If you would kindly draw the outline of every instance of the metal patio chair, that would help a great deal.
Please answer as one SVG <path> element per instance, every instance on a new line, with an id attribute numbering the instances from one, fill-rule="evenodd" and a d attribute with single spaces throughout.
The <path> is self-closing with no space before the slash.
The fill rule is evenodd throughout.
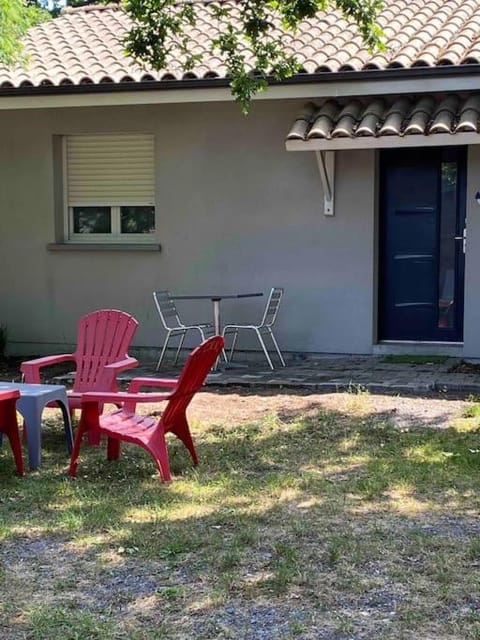
<path id="1" fill-rule="evenodd" d="M 153 292 L 154 301 L 163 326 L 167 333 L 156 368 L 158 372 L 165 354 L 168 343 L 171 337 L 180 336 L 180 341 L 177 348 L 174 364 L 177 363 L 180 351 L 183 346 L 184 340 L 187 333 L 192 330 L 199 331 L 202 343 L 207 338 L 214 334 L 214 328 L 212 323 L 207 323 L 190 325 L 186 325 L 181 322 L 174 300 L 168 290 Z"/>
<path id="2" fill-rule="evenodd" d="M 230 350 L 229 361 L 232 361 L 239 330 L 253 330 L 256 334 L 258 338 L 269 365 L 273 371 L 274 367 L 263 338 L 264 335 L 269 335 L 276 351 L 281 362 L 282 366 L 286 366 L 285 362 L 274 335 L 272 328 L 275 323 L 283 293 L 283 288 L 275 287 L 271 289 L 266 305 L 262 320 L 259 324 L 235 324 L 225 325 L 222 334 L 224 337 L 228 334 L 233 334 L 232 344 Z"/>

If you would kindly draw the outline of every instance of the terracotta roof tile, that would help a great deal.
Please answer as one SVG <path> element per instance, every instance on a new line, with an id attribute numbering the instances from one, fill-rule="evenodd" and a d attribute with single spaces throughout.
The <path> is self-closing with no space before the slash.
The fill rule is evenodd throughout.
<path id="1" fill-rule="evenodd" d="M 460 132 L 480 133 L 480 93 L 463 96 L 452 94 L 436 98 L 430 95 L 424 96 L 405 96 L 398 98 L 366 98 L 361 101 L 356 99 L 341 103 L 335 100 L 328 100 L 319 106 L 309 102 L 294 122 L 287 136 L 287 140 L 296 140 L 307 141 L 318 137 L 327 140 L 340 137 L 368 137 L 399 136 L 449 134 Z"/>
<path id="2" fill-rule="evenodd" d="M 476 0 L 385 0 L 384 8 L 378 18 L 386 37 L 387 51 L 372 53 L 366 49 L 355 25 L 335 11 L 320 13 L 316 19 L 303 21 L 296 34 L 285 35 L 278 27 L 278 36 L 282 38 L 287 50 L 297 55 L 304 74 L 427 66 L 480 64 L 480 14 Z M 184 73 L 178 61 L 170 60 L 167 68 L 159 71 L 145 68 L 124 54 L 123 39 L 131 24 L 127 15 L 119 6 L 110 4 L 106 6 L 92 5 L 77 9 L 68 9 L 58 18 L 31 29 L 25 41 L 24 65 L 13 68 L 0 67 L 0 88 L 19 87 L 23 85 L 101 83 L 146 82 L 192 78 L 225 78 L 226 68 L 221 60 L 208 52 L 208 40 L 223 27 L 212 15 L 212 3 L 208 1 L 195 3 L 198 17 L 196 25 L 190 29 L 190 37 L 195 43 L 194 52 L 205 54 L 189 73 Z M 236 0 L 224 0 L 237 9 Z"/>

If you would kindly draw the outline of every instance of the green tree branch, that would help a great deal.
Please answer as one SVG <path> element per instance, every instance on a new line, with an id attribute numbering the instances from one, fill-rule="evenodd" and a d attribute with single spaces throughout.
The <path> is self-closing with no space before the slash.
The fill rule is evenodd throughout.
<path id="1" fill-rule="evenodd" d="M 294 75 L 300 69 L 296 58 L 284 50 L 279 27 L 285 32 L 295 32 L 302 20 L 314 18 L 320 11 L 335 8 L 358 25 L 359 31 L 368 49 L 383 48 L 381 31 L 375 21 L 383 0 L 244 0 L 241 2 L 203 5 L 210 10 L 212 23 L 216 32 L 210 43 L 210 51 L 221 57 L 225 65 L 234 97 L 247 114 L 253 96 L 267 87 L 270 79 L 284 80 Z M 126 0 L 125 7 L 135 24 L 126 38 L 126 50 L 138 60 L 158 70 L 166 69 L 173 60 L 186 72 L 202 57 L 195 51 L 197 43 L 187 34 L 197 19 L 195 3 L 175 0 Z"/>

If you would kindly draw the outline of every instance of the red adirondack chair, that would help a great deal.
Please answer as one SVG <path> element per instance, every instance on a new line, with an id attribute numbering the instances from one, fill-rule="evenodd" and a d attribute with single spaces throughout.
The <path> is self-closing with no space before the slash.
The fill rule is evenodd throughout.
<path id="1" fill-rule="evenodd" d="M 127 393 L 85 393 L 82 399 L 82 413 L 76 435 L 68 474 L 75 477 L 83 434 L 90 432 L 107 435 L 107 456 L 109 460 L 119 459 L 121 441 L 137 444 L 146 449 L 155 460 L 161 479 L 167 483 L 171 479 L 168 454 L 165 437 L 166 432 L 172 432 L 184 443 L 196 465 L 198 460 L 186 416 L 186 410 L 193 397 L 203 384 L 207 375 L 216 361 L 224 346 L 224 339 L 220 336 L 215 336 L 205 341 L 190 354 L 178 379 L 138 378 L 132 380 Z M 159 419 L 135 414 L 136 404 L 140 402 L 156 403 L 164 401 L 168 403 L 164 411 Z M 122 408 L 112 413 L 101 415 L 99 407 L 101 403 L 123 404 Z M 168 393 L 138 393 L 140 387 L 158 387 L 173 389 Z"/>
<path id="2" fill-rule="evenodd" d="M 16 402 L 20 395 L 19 390 L 13 390 L 9 391 L 0 391 L 0 433 L 4 434 L 8 437 L 13 454 L 18 474 L 23 477 L 24 473 L 21 444 L 16 413 Z"/>
<path id="3" fill-rule="evenodd" d="M 138 366 L 138 362 L 135 358 L 128 356 L 128 350 L 138 325 L 137 320 L 127 313 L 122 311 L 105 309 L 92 312 L 82 317 L 78 325 L 77 347 L 75 353 L 49 356 L 21 363 L 21 369 L 26 383 L 41 383 L 41 369 L 47 366 L 70 361 L 75 362 L 76 372 L 72 390 L 68 392 L 69 406 L 72 413 L 81 406 L 81 394 L 88 391 L 104 391 L 113 392 L 117 390 L 117 375 L 123 371 Z"/>

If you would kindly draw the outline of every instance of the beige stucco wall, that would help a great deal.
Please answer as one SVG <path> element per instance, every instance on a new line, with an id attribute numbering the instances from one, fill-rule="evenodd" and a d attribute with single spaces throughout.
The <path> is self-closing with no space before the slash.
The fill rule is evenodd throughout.
<path id="1" fill-rule="evenodd" d="M 321 185 L 313 153 L 285 152 L 284 137 L 300 104 L 288 102 L 256 104 L 248 119 L 242 116 L 237 105 L 223 104 L 72 109 L 3 112 L 0 121 L 0 301 L 0 322 L 8 324 L 11 352 L 32 353 L 56 351 L 75 340 L 77 317 L 94 308 L 115 307 L 129 311 L 142 323 L 136 339 L 136 346 L 159 347 L 163 338 L 150 295 L 153 289 L 167 288 L 179 294 L 221 292 L 268 291 L 273 284 L 286 288 L 277 329 L 280 344 L 286 351 L 371 353 L 374 331 L 374 193 L 374 151 L 337 152 L 335 217 L 324 217 Z M 161 253 L 111 252 L 49 252 L 47 245 L 55 240 L 53 181 L 52 135 L 82 132 L 121 131 L 152 131 L 156 138 L 156 180 L 158 225 Z M 260 316 L 264 300 L 246 300 L 222 303 L 223 321 L 243 321 Z M 181 309 L 188 321 L 211 319 L 211 303 L 182 303 Z"/>

